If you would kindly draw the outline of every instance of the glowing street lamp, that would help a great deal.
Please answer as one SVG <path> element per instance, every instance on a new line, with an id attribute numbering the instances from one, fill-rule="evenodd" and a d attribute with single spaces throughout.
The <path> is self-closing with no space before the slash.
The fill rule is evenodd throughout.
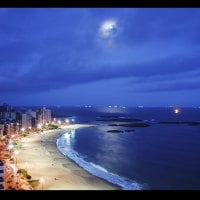
<path id="1" fill-rule="evenodd" d="M 43 190 L 44 178 L 42 177 L 41 176 L 40 181 L 42 186 L 42 190 Z"/>
<path id="2" fill-rule="evenodd" d="M 16 160 L 16 165 L 17 163 L 17 157 L 16 156 L 20 153 L 18 151 L 14 151 L 15 156 Z"/>
<path id="3" fill-rule="evenodd" d="M 18 155 L 19 152 L 17 150 L 13 153 L 16 155 Z"/>
<path id="4" fill-rule="evenodd" d="M 41 129 L 42 125 L 40 124 L 38 124 L 37 127 L 39 129 Z"/>
<path id="5" fill-rule="evenodd" d="M 61 124 L 61 120 L 58 120 L 58 124 Z"/>
<path id="6" fill-rule="evenodd" d="M 65 122 L 68 123 L 69 123 L 69 119 L 66 119 Z"/>
<path id="7" fill-rule="evenodd" d="M 24 132 L 25 130 L 25 128 L 21 128 L 21 131 Z"/>
<path id="8" fill-rule="evenodd" d="M 28 168 L 28 162 L 25 163 L 26 167 L 26 172 Z"/>
<path id="9" fill-rule="evenodd" d="M 13 147 L 13 145 L 11 144 L 10 145 L 9 143 L 8 148 L 10 151 Z"/>

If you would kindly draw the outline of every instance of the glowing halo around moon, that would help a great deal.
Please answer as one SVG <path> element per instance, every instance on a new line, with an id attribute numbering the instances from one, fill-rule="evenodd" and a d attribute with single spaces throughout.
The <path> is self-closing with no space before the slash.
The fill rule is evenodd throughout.
<path id="1" fill-rule="evenodd" d="M 107 20 L 102 23 L 100 27 L 100 35 L 105 38 L 109 38 L 115 36 L 116 32 L 118 27 L 117 22 L 115 19 L 109 19 L 111 20 Z"/>

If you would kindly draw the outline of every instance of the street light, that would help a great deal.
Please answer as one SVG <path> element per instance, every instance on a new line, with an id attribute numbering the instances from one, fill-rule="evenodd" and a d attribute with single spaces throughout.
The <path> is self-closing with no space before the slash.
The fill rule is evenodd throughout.
<path id="1" fill-rule="evenodd" d="M 13 147 L 13 145 L 11 144 L 10 145 L 9 143 L 8 148 L 10 151 Z"/>
<path id="2" fill-rule="evenodd" d="M 28 167 L 28 162 L 25 163 L 26 167 L 26 172 Z"/>
<path id="3" fill-rule="evenodd" d="M 16 162 L 17 165 L 17 157 L 15 156 L 17 156 L 19 152 L 18 151 L 14 151 Z"/>
<path id="4" fill-rule="evenodd" d="M 42 125 L 40 124 L 38 124 L 37 127 L 39 129 L 41 129 Z"/>
<path id="5" fill-rule="evenodd" d="M 42 185 L 42 191 L 43 189 L 44 178 L 42 177 L 41 176 L 40 181 Z"/>

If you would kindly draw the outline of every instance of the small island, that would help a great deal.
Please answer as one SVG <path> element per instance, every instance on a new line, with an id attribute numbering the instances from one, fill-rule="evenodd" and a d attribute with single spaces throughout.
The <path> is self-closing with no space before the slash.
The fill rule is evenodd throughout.
<path id="1" fill-rule="evenodd" d="M 125 131 L 119 130 L 109 130 L 106 132 L 117 133 L 123 133 Z"/>
<path id="2" fill-rule="evenodd" d="M 136 130 L 132 129 L 128 129 L 123 131 L 127 132 L 134 132 Z"/>
<path id="3" fill-rule="evenodd" d="M 117 117 L 111 116 L 106 116 L 102 117 L 103 116 L 99 117 L 102 119 L 98 119 L 95 121 L 106 121 L 121 122 L 143 122 L 143 120 L 139 119 L 126 117 L 122 117 L 116 116 Z"/>
<path id="4" fill-rule="evenodd" d="M 159 124 L 184 124 L 192 126 L 196 126 L 200 125 L 200 122 L 198 121 L 160 121 Z"/>
<path id="5" fill-rule="evenodd" d="M 148 127 L 151 125 L 145 122 L 140 122 L 138 123 L 128 123 L 122 124 L 124 123 L 118 124 L 110 124 L 107 126 L 114 126 L 129 127 Z"/>

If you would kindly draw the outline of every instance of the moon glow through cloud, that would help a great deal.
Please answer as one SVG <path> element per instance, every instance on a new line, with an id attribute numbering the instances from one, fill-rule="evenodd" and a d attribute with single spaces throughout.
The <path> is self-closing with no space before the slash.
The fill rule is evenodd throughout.
<path id="1" fill-rule="evenodd" d="M 109 38 L 115 36 L 115 35 L 117 31 L 117 25 L 118 27 L 117 22 L 117 21 L 113 19 L 109 20 L 107 20 L 102 23 L 100 29 L 100 35 L 105 38 Z"/>

